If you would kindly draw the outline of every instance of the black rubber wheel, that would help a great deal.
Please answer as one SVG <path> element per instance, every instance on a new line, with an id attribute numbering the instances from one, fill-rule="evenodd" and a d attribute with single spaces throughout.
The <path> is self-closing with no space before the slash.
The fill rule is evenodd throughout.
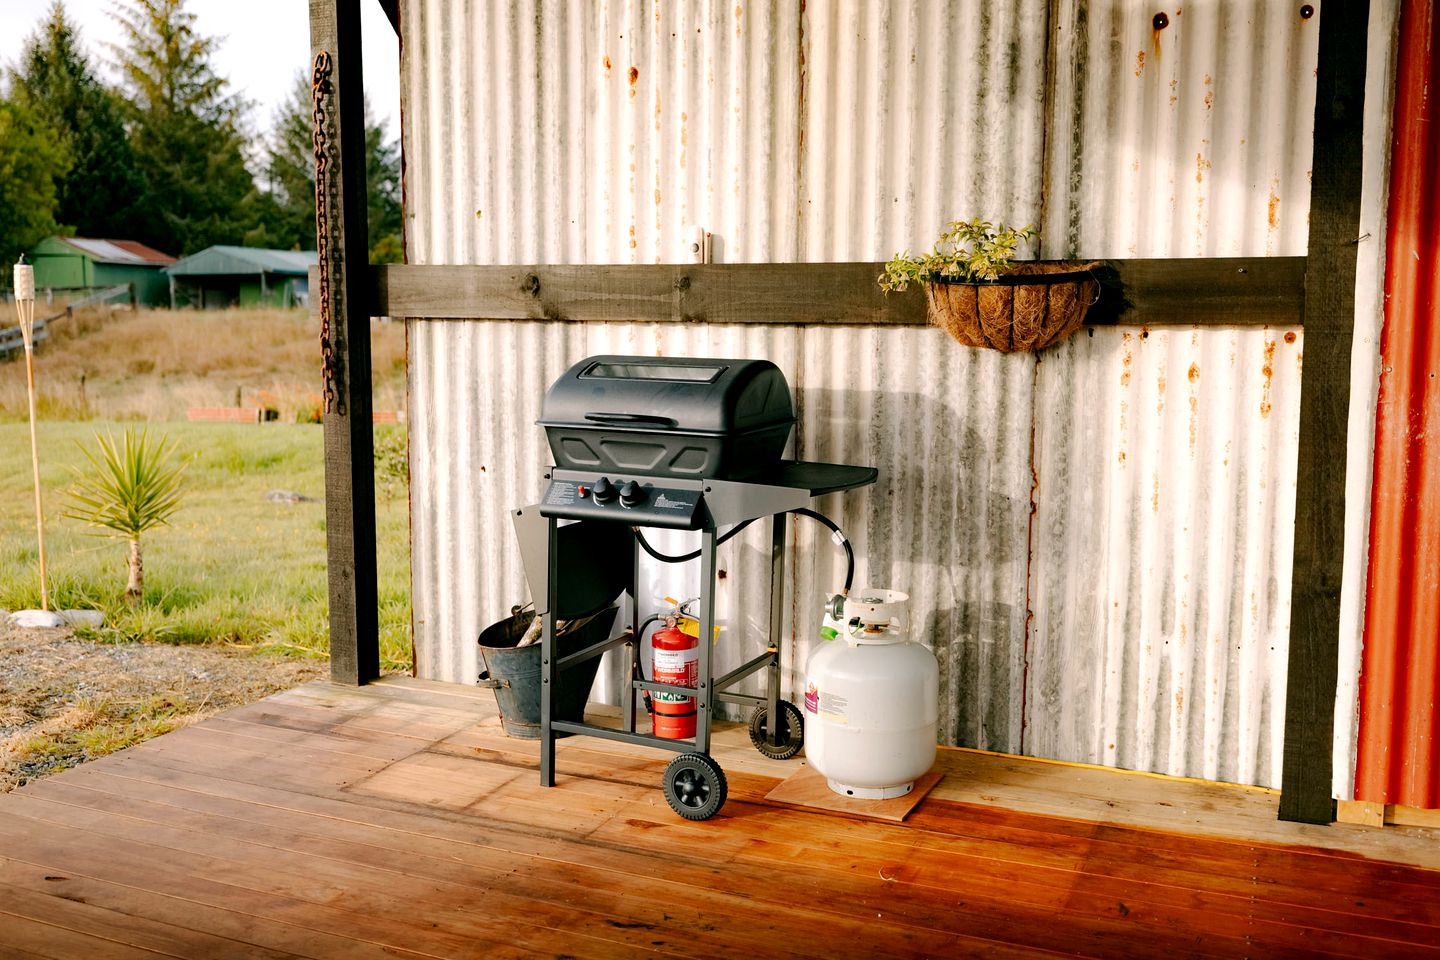
<path id="1" fill-rule="evenodd" d="M 773 759 L 784 760 L 796 757 L 803 745 L 803 717 L 800 711 L 794 704 L 782 699 L 778 701 L 781 723 L 775 746 L 769 742 L 768 707 L 759 707 L 752 715 L 749 727 L 749 735 L 752 743 L 760 754 Z"/>
<path id="2" fill-rule="evenodd" d="M 723 771 L 716 762 L 706 755 L 695 753 L 686 753 L 676 757 L 668 764 L 663 777 L 662 788 L 669 806 L 681 817 L 695 821 L 707 820 L 716 814 L 724 804 L 727 794 L 727 784 Z"/>

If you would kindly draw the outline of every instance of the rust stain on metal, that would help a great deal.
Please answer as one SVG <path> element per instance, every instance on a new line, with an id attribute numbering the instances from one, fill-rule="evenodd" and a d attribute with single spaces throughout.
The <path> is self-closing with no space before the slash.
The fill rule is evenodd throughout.
<path id="1" fill-rule="evenodd" d="M 662 94 L 657 86 L 655 94 L 655 107 L 654 111 L 655 119 L 654 127 L 657 132 L 661 131 L 662 101 Z"/>
<path id="2" fill-rule="evenodd" d="M 1169 98 L 1169 104 L 1174 107 L 1178 102 L 1178 79 L 1171 79 L 1169 83 L 1171 92 Z"/>
<path id="3" fill-rule="evenodd" d="M 1138 52 L 1136 62 L 1136 67 L 1134 73 L 1137 78 L 1142 76 L 1145 64 L 1146 55 L 1143 50 Z"/>
<path id="4" fill-rule="evenodd" d="M 1133 353 L 1131 348 L 1132 334 L 1127 331 L 1122 335 L 1122 341 L 1124 348 L 1124 352 L 1122 360 L 1122 373 L 1120 379 L 1121 387 L 1128 386 L 1131 378 L 1131 373 L 1133 362 Z"/>
<path id="5" fill-rule="evenodd" d="M 1270 229 L 1272 230 L 1276 229 L 1278 223 L 1277 212 L 1279 198 L 1275 191 L 1277 184 L 1273 184 L 1269 193 L 1267 211 L 1267 222 Z"/>
<path id="6" fill-rule="evenodd" d="M 734 11 L 736 22 L 736 28 L 735 32 L 737 37 L 742 36 L 742 29 L 743 7 L 742 5 L 737 4 Z"/>
<path id="7" fill-rule="evenodd" d="M 1210 74 L 1205 74 L 1203 80 L 1203 84 L 1207 89 L 1203 100 L 1204 106 L 1207 111 L 1213 107 L 1214 96 L 1213 83 L 1213 79 Z"/>
<path id="8" fill-rule="evenodd" d="M 1187 376 L 1190 383 L 1195 383 L 1198 381 L 1200 374 L 1198 363 L 1192 362 L 1189 368 Z"/>
<path id="9" fill-rule="evenodd" d="M 1176 714 L 1179 715 L 1183 714 L 1184 702 L 1184 690 L 1182 688 L 1176 690 L 1174 697 Z"/>
<path id="10" fill-rule="evenodd" d="M 1189 418 L 1188 433 L 1189 448 L 1193 459 L 1196 451 L 1198 427 L 1198 396 L 1192 393 L 1189 399 L 1189 407 L 1190 413 Z"/>
<path id="11" fill-rule="evenodd" d="M 632 99 L 637 95 L 636 86 L 638 81 L 639 71 L 637 66 L 632 65 L 629 69 L 628 73 L 629 91 L 629 95 Z"/>
<path id="12" fill-rule="evenodd" d="M 1260 413 L 1263 418 L 1268 418 L 1272 410 L 1271 397 L 1274 355 L 1277 343 L 1275 340 L 1267 340 L 1265 344 L 1264 361 L 1262 372 L 1264 380 L 1262 390 L 1262 397 L 1260 405 Z"/>
<path id="13" fill-rule="evenodd" d="M 1294 331 L 1289 331 L 1284 335 L 1284 339 L 1287 344 L 1293 344 L 1296 340 L 1296 335 Z"/>
<path id="14" fill-rule="evenodd" d="M 1196 181 L 1198 185 L 1203 182 L 1204 172 L 1212 166 L 1211 161 L 1207 160 L 1202 153 L 1197 153 L 1196 158 L 1196 168 L 1197 166 Z"/>
<path id="15" fill-rule="evenodd" d="M 1156 408 L 1157 416 L 1163 414 L 1165 403 L 1165 396 L 1167 384 L 1167 379 L 1163 369 L 1158 375 L 1157 384 L 1157 404 Z"/>
<path id="16" fill-rule="evenodd" d="M 1159 510 L 1159 499 L 1160 495 L 1159 482 L 1159 477 L 1157 473 L 1152 476 L 1153 485 L 1152 500 L 1152 511 L 1158 514 Z"/>
<path id="17" fill-rule="evenodd" d="M 602 61 L 604 73 L 606 79 L 610 78 L 612 70 L 612 62 L 609 56 L 607 55 L 603 57 Z"/>

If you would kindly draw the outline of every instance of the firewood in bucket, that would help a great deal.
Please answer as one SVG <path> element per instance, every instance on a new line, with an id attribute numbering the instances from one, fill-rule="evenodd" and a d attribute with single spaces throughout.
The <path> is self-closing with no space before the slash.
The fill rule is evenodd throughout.
<path id="1" fill-rule="evenodd" d="M 541 617 L 536 617 L 531 623 L 525 634 L 516 645 L 517 648 L 540 642 L 543 629 L 543 621 Z M 563 634 L 568 628 L 570 621 L 566 620 L 557 620 L 555 624 L 555 632 L 557 636 Z"/>

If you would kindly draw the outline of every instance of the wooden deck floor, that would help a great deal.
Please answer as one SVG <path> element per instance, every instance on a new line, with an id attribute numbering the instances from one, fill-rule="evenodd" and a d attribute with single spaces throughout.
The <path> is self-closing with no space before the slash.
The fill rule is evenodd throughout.
<path id="1" fill-rule="evenodd" d="M 715 753 L 730 777 L 731 798 L 717 819 L 694 825 L 671 814 L 656 785 L 667 755 L 585 738 L 563 743 L 556 789 L 538 787 L 535 745 L 503 737 L 487 693 L 400 680 L 357 690 L 310 684 L 0 797 L 0 957 L 633 957 L 1252 956 L 1440 957 L 1440 841 L 1423 831 L 1277 824 L 1273 794 L 951 751 L 941 753 L 946 777 L 903 826 L 771 806 L 762 797 L 797 764 L 768 761 L 750 749 L 738 727 L 719 732 Z"/>

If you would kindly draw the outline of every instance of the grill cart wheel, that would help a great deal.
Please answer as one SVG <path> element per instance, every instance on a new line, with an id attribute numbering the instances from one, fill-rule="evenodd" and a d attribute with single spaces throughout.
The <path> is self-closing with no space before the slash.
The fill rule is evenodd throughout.
<path id="1" fill-rule="evenodd" d="M 663 776 L 662 787 L 668 804 L 680 817 L 699 822 L 713 817 L 724 804 L 727 793 L 727 784 L 723 772 L 717 763 L 705 754 L 687 753 L 675 757 L 667 766 Z"/>
<path id="2" fill-rule="evenodd" d="M 750 740 L 759 753 L 767 757 L 779 760 L 790 759 L 798 754 L 803 744 L 803 718 L 801 712 L 794 704 L 782 699 L 778 701 L 780 717 L 780 724 L 776 745 L 772 746 L 769 740 L 768 709 L 762 706 L 756 709 L 751 718 L 749 726 Z"/>

